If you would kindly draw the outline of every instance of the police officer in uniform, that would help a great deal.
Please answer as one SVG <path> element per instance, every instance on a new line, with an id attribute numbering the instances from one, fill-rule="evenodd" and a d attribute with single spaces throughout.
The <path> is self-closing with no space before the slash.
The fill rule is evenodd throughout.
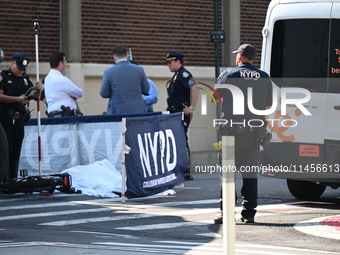
<path id="1" fill-rule="evenodd" d="M 255 109 L 260 110 L 264 110 L 268 108 L 272 105 L 272 84 L 269 75 L 265 72 L 256 68 L 252 64 L 256 55 L 256 51 L 255 47 L 249 44 L 244 44 L 232 53 L 237 53 L 236 58 L 236 67 L 228 69 L 221 73 L 217 80 L 217 84 L 230 84 L 236 86 L 243 92 L 244 98 L 244 115 L 233 115 L 233 104 L 237 97 L 231 94 L 230 89 L 216 89 L 220 96 L 223 97 L 222 114 L 222 118 L 228 121 L 220 130 L 220 135 L 230 135 L 235 136 L 235 160 L 236 168 L 241 171 L 243 182 L 241 190 L 243 208 L 241 214 L 241 220 L 246 223 L 255 223 L 254 217 L 256 213 L 258 188 L 257 172 L 243 172 L 247 167 L 258 166 L 258 159 L 260 151 L 260 142 L 265 131 L 267 123 L 264 116 L 255 114 L 248 108 L 248 99 L 251 95 L 248 92 L 248 88 L 252 88 L 252 103 Z M 215 224 L 222 224 L 222 213 L 219 217 L 215 218 Z"/>
<path id="2" fill-rule="evenodd" d="M 0 121 L 5 131 L 7 137 L 9 149 L 9 175 L 6 179 L 12 180 L 17 178 L 17 177 L 21 147 L 24 136 L 24 118 L 27 116 L 26 107 L 25 107 L 28 102 L 28 98 L 25 94 L 29 88 L 34 86 L 29 77 L 25 72 L 26 68 L 30 61 L 28 57 L 22 54 L 13 54 L 10 69 L 1 71 L 0 76 Z"/>
<path id="3" fill-rule="evenodd" d="M 184 129 L 186 138 L 187 146 L 188 158 L 189 158 L 187 171 L 185 173 L 184 178 L 187 180 L 192 180 L 193 178 L 190 172 L 190 151 L 189 149 L 187 133 L 192 116 L 192 114 L 196 106 L 198 99 L 199 92 L 197 86 L 194 81 L 191 73 L 183 66 L 184 53 L 173 51 L 168 53 L 166 60 L 166 62 L 171 72 L 175 72 L 172 78 L 167 84 L 167 90 L 168 94 L 167 103 L 168 107 L 167 110 L 171 113 L 180 112 L 184 112 Z"/>

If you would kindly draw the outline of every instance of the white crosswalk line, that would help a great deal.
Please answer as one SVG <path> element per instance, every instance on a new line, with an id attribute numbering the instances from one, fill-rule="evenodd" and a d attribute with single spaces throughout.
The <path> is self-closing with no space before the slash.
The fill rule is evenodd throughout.
<path id="1" fill-rule="evenodd" d="M 58 211 L 43 213 L 37 213 L 18 215 L 4 216 L 0 217 L 0 221 L 13 220 L 18 219 L 44 217 L 57 216 L 74 214 L 91 213 L 107 211 L 112 211 L 112 208 L 97 208 L 95 209 L 84 209 L 74 210 Z"/>
<path id="2" fill-rule="evenodd" d="M 96 242 L 92 244 L 106 245 L 111 246 L 115 245 L 120 246 L 139 247 L 149 248 L 166 249 L 176 249 L 177 253 L 178 251 L 182 252 L 184 251 L 193 249 L 195 246 L 188 244 L 179 244 L 171 245 L 161 244 L 163 245 L 155 244 L 139 244 L 127 243 L 107 242 Z M 221 248 L 223 247 L 214 247 L 214 246 L 207 249 L 206 250 L 213 252 L 221 252 Z M 201 253 L 199 254 L 203 254 L 205 253 Z"/>
<path id="3" fill-rule="evenodd" d="M 7 213 L 0 218 L 0 222 L 30 218 L 37 218 L 38 225 L 58 227 L 101 222 L 127 221 L 117 226 L 108 224 L 111 229 L 110 233 L 103 233 L 87 231 L 77 231 L 83 234 L 112 236 L 109 240 L 117 240 L 117 242 L 96 242 L 85 244 L 80 244 L 49 242 L 13 242 L 0 240 L 0 248 L 39 246 L 74 247 L 88 249 L 106 249 L 114 251 L 122 250 L 127 251 L 139 251 L 145 254 L 171 254 L 192 255 L 196 254 L 205 255 L 223 255 L 223 246 L 221 242 L 222 235 L 208 229 L 207 224 L 213 224 L 213 216 L 218 213 L 219 199 L 167 202 L 148 204 L 135 200 L 122 204 L 120 199 L 104 198 L 88 200 L 79 200 L 75 197 L 72 201 L 50 203 L 51 199 L 45 203 L 33 204 L 29 203 L 15 206 L 1 206 L 0 211 Z M 155 231 L 163 229 L 174 229 L 171 231 L 182 231 L 185 227 L 200 227 L 196 234 L 207 238 L 198 238 L 198 240 L 212 240 L 213 243 L 168 241 L 154 241 L 150 243 L 138 243 L 138 241 L 130 243 L 125 240 L 139 239 L 139 235 L 133 234 L 133 231 Z M 235 255 L 305 255 L 313 254 L 334 255 L 338 253 L 286 247 L 281 247 L 243 243 L 236 243 Z M 269 216 L 277 211 L 304 210 L 310 209 L 290 204 L 277 204 L 273 205 L 259 205 L 257 217 Z M 163 219 L 156 220 L 151 224 L 145 224 L 143 218 L 153 218 L 155 217 L 163 217 Z M 242 207 L 235 208 L 237 218 Z M 23 210 L 18 216 L 16 210 Z M 53 217 L 53 221 L 49 221 L 47 217 Z M 100 214 L 108 217 L 95 217 Z M 69 218 L 64 215 L 71 215 L 75 215 Z M 7 231 L 4 227 L 1 231 Z M 73 210 L 66 209 L 78 208 Z M 12 214 L 11 210 L 16 211 Z M 100 241 L 104 239 L 96 239 Z"/>
<path id="4" fill-rule="evenodd" d="M 196 254 L 205 255 L 223 255 L 223 244 L 217 243 L 192 242 L 170 241 L 156 241 L 147 244 L 116 242 L 95 242 L 88 244 L 78 244 L 58 242 L 15 242 L 1 241 L 0 239 L 0 248 L 44 246 L 53 247 L 63 247 L 85 249 L 93 249 L 100 250 L 98 249 L 117 251 L 117 250 L 124 251 L 143 252 L 143 254 L 153 254 L 157 253 L 162 254 L 173 254 L 192 255 Z M 312 254 L 317 255 L 317 254 L 324 255 L 335 255 L 339 253 L 296 248 L 275 246 L 240 243 L 236 243 L 235 255 L 308 255 Z"/>
<path id="5" fill-rule="evenodd" d="M 45 208 L 56 207 L 60 207 L 73 205 L 82 204 L 86 204 L 99 203 L 101 204 L 105 202 L 111 202 L 115 201 L 111 198 L 109 199 L 100 199 L 81 201 L 77 201 L 63 202 L 45 203 L 29 205 L 10 206 L 6 206 L 0 207 L 0 211 L 14 210 L 18 210 L 22 209 L 26 210 L 26 209 Z"/>
<path id="6" fill-rule="evenodd" d="M 98 217 L 82 219 L 71 220 L 57 221 L 41 223 L 38 225 L 57 226 L 61 226 L 70 225 L 81 224 L 99 222 L 126 220 L 144 218 L 154 217 L 167 216 L 174 216 L 195 215 L 200 214 L 215 213 L 219 211 L 216 209 L 207 208 L 209 209 L 200 209 L 181 211 L 167 212 L 161 213 L 145 214 L 139 213 L 135 214 L 131 214 L 121 215 L 109 217 Z"/>
<path id="7" fill-rule="evenodd" d="M 55 226 L 60 226 L 82 224 L 101 222 L 117 221 L 122 220 L 128 220 L 142 218 L 166 216 L 179 216 L 203 214 L 211 214 L 220 212 L 217 208 L 182 210 L 171 211 L 155 213 L 148 213 L 144 214 L 142 213 L 130 214 L 135 209 L 149 209 L 159 207 L 166 207 L 170 208 L 175 207 L 186 206 L 195 204 L 199 205 L 218 204 L 218 199 L 183 201 L 167 202 L 151 204 L 119 204 L 120 199 L 106 198 L 98 199 L 80 201 L 60 202 L 30 205 L 8 206 L 0 207 L 0 211 L 19 210 L 60 207 L 76 205 L 85 205 L 102 206 L 105 208 L 71 210 L 55 211 L 40 213 L 28 213 L 17 215 L 4 216 L 0 218 L 0 221 L 42 217 L 59 216 L 71 214 L 81 214 L 92 213 L 116 210 L 113 216 L 105 217 L 101 217 L 81 218 L 70 220 L 58 220 L 50 222 L 43 222 L 38 225 Z M 153 224 L 155 225 L 143 226 L 139 226 L 137 227 L 152 229 L 152 227 L 157 228 L 162 228 L 161 225 Z M 194 225 L 199 223 L 189 223 L 184 221 L 182 224 L 194 224 Z M 240 211 L 241 207 L 237 207 L 235 211 Z M 212 224 L 212 220 L 208 223 Z M 130 227 L 126 227 L 127 231 Z"/>
<path id="8" fill-rule="evenodd" d="M 166 229 L 182 227 L 189 226 L 194 226 L 211 224 L 213 222 L 210 220 L 208 221 L 201 221 L 197 222 L 193 221 L 186 222 L 166 223 L 155 224 L 143 225 L 136 226 L 122 227 L 115 228 L 115 229 L 130 230 L 138 231 L 143 230 L 148 230 L 153 229 L 151 230 L 162 229 Z"/>

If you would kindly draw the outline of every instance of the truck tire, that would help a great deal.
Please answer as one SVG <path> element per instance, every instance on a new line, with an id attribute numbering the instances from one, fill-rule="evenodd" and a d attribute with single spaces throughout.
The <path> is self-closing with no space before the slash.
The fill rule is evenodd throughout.
<path id="1" fill-rule="evenodd" d="M 0 122 L 0 124 L 0 165 L 0 182 L 5 181 L 3 180 L 7 177 L 8 171 L 8 149 L 7 138 L 4 130 L 1 124 Z"/>
<path id="2" fill-rule="evenodd" d="M 317 184 L 311 181 L 291 180 L 287 179 L 287 182 L 288 188 L 291 194 L 295 197 L 299 199 L 310 200 L 315 200 L 319 198 L 324 192 L 326 188 L 327 187 L 321 184 Z"/>

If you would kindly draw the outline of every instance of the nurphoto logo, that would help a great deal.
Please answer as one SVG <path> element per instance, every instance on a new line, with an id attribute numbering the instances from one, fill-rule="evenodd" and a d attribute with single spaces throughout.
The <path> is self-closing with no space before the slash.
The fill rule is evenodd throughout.
<path id="1" fill-rule="evenodd" d="M 219 103 L 222 107 L 222 98 L 216 90 L 227 89 L 231 92 L 233 99 L 233 115 L 244 115 L 245 111 L 245 99 L 249 110 L 249 111 L 255 115 L 262 116 L 268 115 L 268 116 L 276 111 L 278 107 L 278 98 L 280 95 L 280 116 L 287 116 L 287 106 L 295 105 L 304 115 L 310 116 L 311 114 L 303 104 L 308 102 L 311 98 L 311 94 L 309 90 L 303 88 L 293 87 L 282 87 L 279 94 L 277 86 L 273 86 L 272 95 L 272 106 L 268 109 L 262 110 L 256 109 L 253 105 L 253 88 L 249 87 L 248 89 L 248 98 L 245 97 L 241 89 L 234 85 L 230 84 L 216 84 L 214 88 L 211 86 L 204 83 L 196 82 L 199 84 L 206 86 L 208 89 L 198 87 L 206 93 L 201 95 L 201 115 L 207 115 L 207 95 L 209 95 L 211 99 L 215 104 Z M 232 120 L 220 119 L 214 119 L 213 127 L 215 127 L 229 123 L 232 127 L 232 124 L 240 124 L 247 125 L 251 127 L 262 127 L 265 123 L 260 119 L 254 119 L 237 123 Z M 266 119 L 273 127 L 275 123 L 280 123 L 284 127 L 294 127 L 298 124 L 296 120 L 286 118 L 282 120 L 278 119 Z M 294 95 L 292 98 L 288 95 Z M 210 89 L 212 93 L 208 90 Z"/>

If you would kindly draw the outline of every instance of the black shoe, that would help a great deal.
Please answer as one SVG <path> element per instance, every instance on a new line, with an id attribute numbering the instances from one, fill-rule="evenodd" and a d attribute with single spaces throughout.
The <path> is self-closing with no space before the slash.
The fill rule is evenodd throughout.
<path id="1" fill-rule="evenodd" d="M 214 224 L 223 224 L 223 217 L 222 213 L 214 219 Z"/>
<path id="2" fill-rule="evenodd" d="M 193 180 L 194 178 L 192 176 L 190 172 L 186 172 L 184 175 L 184 179 L 188 181 L 189 180 Z"/>
<path id="3" fill-rule="evenodd" d="M 242 216 L 241 219 L 241 221 L 247 224 L 250 224 L 255 223 L 254 218 L 255 217 L 252 217 L 246 218 Z"/>

